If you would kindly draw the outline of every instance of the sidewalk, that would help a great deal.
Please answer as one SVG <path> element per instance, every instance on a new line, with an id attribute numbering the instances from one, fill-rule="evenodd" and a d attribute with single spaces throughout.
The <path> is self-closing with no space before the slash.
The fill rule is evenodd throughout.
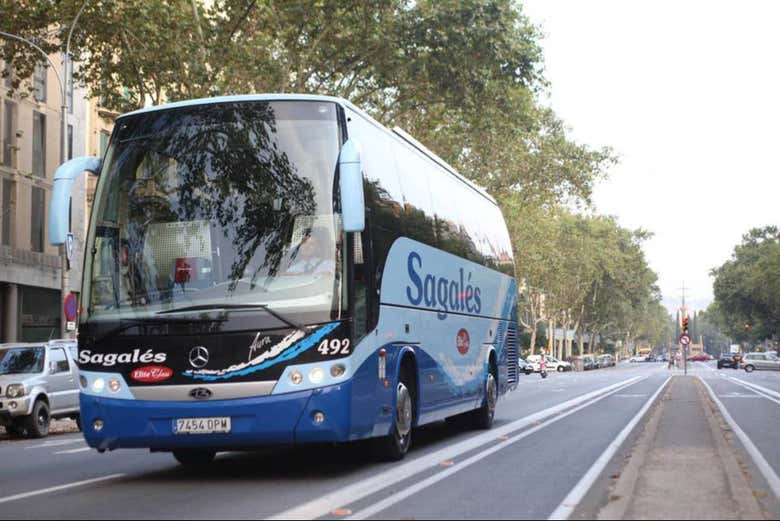
<path id="1" fill-rule="evenodd" d="M 665 395 L 653 413 L 631 456 L 628 464 L 615 484 L 611 493 L 611 502 L 599 513 L 599 519 L 764 519 L 761 510 L 738 464 L 732 448 L 724 438 L 719 423 L 719 419 L 715 416 L 699 380 L 692 376 L 675 376 L 670 383 Z"/>

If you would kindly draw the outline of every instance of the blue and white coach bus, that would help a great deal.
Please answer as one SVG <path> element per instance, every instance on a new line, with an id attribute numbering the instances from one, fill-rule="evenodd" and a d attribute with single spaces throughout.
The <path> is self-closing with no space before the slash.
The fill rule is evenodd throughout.
<path id="1" fill-rule="evenodd" d="M 507 229 L 496 202 L 401 130 L 390 131 L 346 101 L 329 97 L 294 95 L 256 95 L 196 100 L 142 110 L 118 117 L 105 158 L 81 158 L 66 162 L 56 173 L 50 215 L 50 242 L 60 244 L 65 240 L 71 184 L 85 170 L 99 175 L 87 241 L 78 331 L 82 422 L 87 443 L 100 451 L 131 447 L 170 452 L 183 464 L 209 463 L 217 451 L 247 449 L 266 445 L 348 441 L 374 438 L 383 458 L 401 459 L 410 447 L 413 427 L 465 414 L 480 428 L 490 428 L 498 397 L 517 386 L 517 319 L 513 256 Z"/>

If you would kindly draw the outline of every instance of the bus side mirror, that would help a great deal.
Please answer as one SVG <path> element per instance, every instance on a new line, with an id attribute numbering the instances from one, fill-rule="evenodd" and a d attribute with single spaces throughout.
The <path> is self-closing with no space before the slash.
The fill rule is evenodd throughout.
<path id="1" fill-rule="evenodd" d="M 365 228 L 365 207 L 361 159 L 357 144 L 351 138 L 343 145 L 339 158 L 340 188 L 341 209 L 344 231 L 349 232 L 362 232 Z"/>
<path id="2" fill-rule="evenodd" d="M 83 172 L 88 171 L 99 175 L 101 160 L 96 157 L 80 157 L 65 162 L 55 172 L 49 216 L 49 243 L 56 246 L 64 244 L 69 231 L 69 219 L 71 192 L 74 179 Z"/>

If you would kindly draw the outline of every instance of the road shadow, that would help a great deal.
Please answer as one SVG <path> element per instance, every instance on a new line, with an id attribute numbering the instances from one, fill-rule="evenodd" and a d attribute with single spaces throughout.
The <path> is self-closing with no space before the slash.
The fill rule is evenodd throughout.
<path id="1" fill-rule="evenodd" d="M 250 479 L 301 481 L 316 479 L 332 479 L 347 476 L 371 466 L 380 469 L 389 468 L 399 463 L 382 461 L 375 453 L 372 440 L 339 444 L 319 444 L 278 447 L 267 447 L 249 451 L 220 453 L 215 461 L 204 467 L 185 467 L 177 464 L 171 456 L 171 466 L 166 469 L 124 479 L 126 483 L 139 482 L 202 481 L 206 480 L 213 483 L 239 481 Z M 413 445 L 405 461 L 409 461 L 437 448 L 446 446 L 456 438 L 474 432 L 463 422 L 440 422 L 419 428 L 414 431 Z"/>
<path id="2" fill-rule="evenodd" d="M 75 421 L 69 420 L 58 420 L 53 422 L 48 436 L 40 441 L 44 441 L 50 438 L 56 438 L 59 436 L 81 433 L 80 432 L 76 425 Z M 9 435 L 5 427 L 0 426 L 0 442 L 11 442 L 30 441 L 30 438 L 24 437 L 16 437 Z"/>

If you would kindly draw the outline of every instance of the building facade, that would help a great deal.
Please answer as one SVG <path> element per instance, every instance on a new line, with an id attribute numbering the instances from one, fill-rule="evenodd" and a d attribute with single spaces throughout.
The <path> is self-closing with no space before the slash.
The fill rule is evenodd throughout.
<path id="1" fill-rule="evenodd" d="M 61 293 L 61 261 L 57 248 L 49 245 L 48 216 L 54 173 L 60 162 L 61 113 L 62 96 L 57 74 L 49 67 L 37 67 L 33 78 L 27 80 L 34 90 L 30 96 L 10 92 L 10 80 L 0 81 L 0 203 L 0 342 L 36 341 L 60 337 L 60 312 L 63 300 Z M 99 155 L 101 136 L 110 131 L 111 119 L 101 117 L 95 103 L 88 100 L 86 89 L 74 87 L 69 74 L 63 76 L 61 55 L 49 56 L 67 83 L 66 96 L 68 102 L 65 159 L 85 155 Z M 69 270 L 69 289 L 78 295 L 80 290 L 84 246 L 88 216 L 87 208 L 94 192 L 94 181 L 85 174 L 75 182 L 71 208 L 70 227 L 75 239 L 74 253 Z M 18 91 L 26 93 L 24 84 Z"/>

